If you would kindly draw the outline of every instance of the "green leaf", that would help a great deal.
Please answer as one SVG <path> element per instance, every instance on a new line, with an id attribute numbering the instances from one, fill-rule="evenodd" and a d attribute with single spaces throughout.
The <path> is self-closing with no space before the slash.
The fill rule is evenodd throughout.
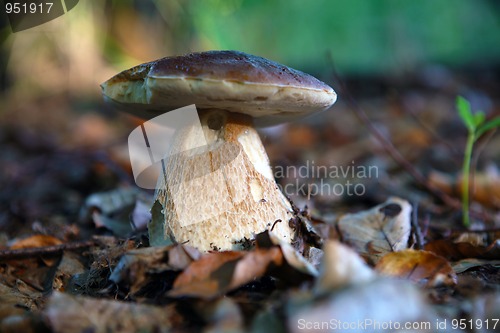
<path id="1" fill-rule="evenodd" d="M 500 127 L 500 117 L 497 117 L 493 119 L 480 126 L 476 131 L 476 138 L 478 138 L 485 133 L 490 130 L 496 128 Z"/>
<path id="2" fill-rule="evenodd" d="M 485 116 L 484 112 L 479 111 L 474 114 L 474 123 L 476 130 L 485 120 Z"/>
<path id="3" fill-rule="evenodd" d="M 473 115 L 471 111 L 471 107 L 469 102 L 465 98 L 461 96 L 457 96 L 456 103 L 457 109 L 460 117 L 467 128 L 470 132 L 474 132 L 475 130 L 475 120 Z"/>

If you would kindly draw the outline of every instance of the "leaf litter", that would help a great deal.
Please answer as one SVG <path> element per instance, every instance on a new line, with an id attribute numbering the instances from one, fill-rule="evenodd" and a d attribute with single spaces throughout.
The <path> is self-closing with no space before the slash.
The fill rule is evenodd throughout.
<path id="1" fill-rule="evenodd" d="M 367 155 L 380 148 L 364 135 L 353 148 L 336 151 L 327 150 L 330 142 L 353 140 L 354 134 L 337 125 L 334 132 L 328 124 L 313 133 L 306 145 L 286 148 L 288 163 L 300 164 L 308 150 L 316 145 L 325 151 L 324 163 L 351 162 L 350 156 L 378 165 L 393 178 L 382 178 L 367 185 L 367 194 L 356 200 L 332 196 L 306 198 L 294 197 L 294 202 L 310 206 L 297 212 L 293 221 L 298 237 L 292 245 L 279 243 L 269 231 L 245 241 L 247 250 L 201 253 L 187 244 L 151 244 L 141 231 L 145 224 L 163 221 L 161 207 L 154 206 L 150 213 L 150 194 L 130 190 L 130 180 L 123 173 L 124 162 L 116 157 L 117 147 L 98 153 L 79 147 L 61 152 L 56 142 L 35 140 L 26 131 L 10 129 L 0 136 L 3 149 L 0 156 L 6 172 L 0 175 L 0 184 L 4 189 L 0 222 L 7 226 L 0 236 L 0 332 L 188 332 L 192 331 L 223 332 L 301 331 L 317 325 L 365 320 L 411 322 L 456 318 L 489 320 L 500 317 L 498 229 L 494 210 L 498 208 L 496 178 L 485 172 L 478 174 L 475 191 L 475 230 L 467 232 L 456 228 L 457 212 L 416 186 L 391 160 L 378 155 L 367 161 Z M 397 144 L 418 140 L 418 148 L 402 147 L 416 167 L 429 171 L 428 182 L 433 183 L 432 170 L 439 170 L 453 176 L 437 185 L 443 192 L 457 199 L 460 195 L 460 178 L 454 175 L 452 154 L 428 145 L 434 138 L 424 130 L 407 131 L 411 124 L 396 115 L 387 129 Z M 270 151 L 276 151 L 287 137 L 311 129 L 297 124 L 296 130 L 268 143 Z M 445 116 L 424 110 L 425 116 L 439 126 Z M 421 229 L 423 250 L 417 250 L 416 229 Z M 11 158 L 12 154 L 22 154 L 22 164 Z M 345 120 L 349 112 L 338 111 L 336 116 Z M 432 99 L 429 105 L 444 103 Z M 489 156 L 499 155 L 494 149 Z"/>
<path id="2" fill-rule="evenodd" d="M 52 262 L 37 260 L 6 261 L 3 288 L 12 295 L 3 301 L 3 307 L 8 314 L 2 323 L 8 331 L 20 323 L 12 323 L 12 315 L 21 318 L 23 324 L 49 329 L 54 332 L 78 332 L 87 329 L 97 332 L 119 331 L 124 332 L 163 332 L 204 329 L 209 332 L 229 332 L 250 330 L 272 324 L 279 330 L 297 332 L 307 323 L 322 325 L 332 317 L 334 326 L 346 322 L 358 322 L 369 317 L 377 322 L 392 321 L 434 321 L 443 315 L 420 293 L 419 288 L 425 288 L 431 291 L 441 287 L 455 288 L 457 281 L 456 273 L 448 260 L 433 252 L 411 249 L 409 212 L 412 208 L 406 201 L 393 197 L 386 202 L 365 211 L 340 217 L 337 225 L 342 242 L 334 232 L 331 239 L 320 238 L 315 231 L 323 222 L 308 220 L 304 211 L 302 240 L 292 245 L 280 242 L 269 230 L 255 236 L 255 242 L 248 250 L 201 253 L 187 244 L 150 247 L 138 237 L 123 241 L 110 236 L 96 237 L 94 246 L 84 251 L 64 251 Z M 11 248 L 21 249 L 62 243 L 56 237 L 35 235 L 12 243 Z M 41 276 L 39 270 L 46 270 L 44 281 L 36 283 L 28 276 L 19 272 L 20 267 Z M 7 279 L 11 274 L 17 276 L 24 284 Z M 117 322 L 108 320 L 119 315 L 126 320 Z M 30 310 L 22 312 L 17 311 L 19 305 Z M 462 236 L 461 240 L 476 238 Z M 34 322 L 31 313 L 37 314 Z"/>

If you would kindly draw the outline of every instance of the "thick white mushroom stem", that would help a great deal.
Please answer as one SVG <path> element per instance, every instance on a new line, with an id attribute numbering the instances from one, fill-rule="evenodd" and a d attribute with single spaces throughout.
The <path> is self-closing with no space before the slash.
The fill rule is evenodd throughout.
<path id="1" fill-rule="evenodd" d="M 177 134 L 173 152 L 164 164 L 164 174 L 160 178 L 156 198 L 163 205 L 165 220 L 162 238 L 171 238 L 180 244 L 185 242 L 203 251 L 214 250 L 226 250 L 242 248 L 245 239 L 252 239 L 255 234 L 269 229 L 281 239 L 291 242 L 294 234 L 288 223 L 293 214 L 291 206 L 276 184 L 267 155 L 258 134 L 254 128 L 251 117 L 217 109 L 199 110 L 202 132 L 201 136 L 198 125 L 184 129 Z M 207 145 L 197 149 L 185 150 L 189 147 L 199 145 L 200 136 L 206 140 Z M 159 236 L 149 234 L 153 238 Z"/>

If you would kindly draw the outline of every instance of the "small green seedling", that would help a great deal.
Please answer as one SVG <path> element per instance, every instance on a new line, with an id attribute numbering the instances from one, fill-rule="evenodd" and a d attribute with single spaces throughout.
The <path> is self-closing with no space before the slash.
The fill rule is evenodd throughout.
<path id="1" fill-rule="evenodd" d="M 478 111 L 474 113 L 472 112 L 470 104 L 464 97 L 458 96 L 456 100 L 456 106 L 460 117 L 468 130 L 468 136 L 464 154 L 462 174 L 463 179 L 462 184 L 462 198 L 463 220 L 463 224 L 466 228 L 470 226 L 469 209 L 469 200 L 470 190 L 469 186 L 470 176 L 470 167 L 474 143 L 484 134 L 490 130 L 500 127 L 500 117 L 497 117 L 489 121 L 485 122 L 485 116 L 484 112 Z"/>

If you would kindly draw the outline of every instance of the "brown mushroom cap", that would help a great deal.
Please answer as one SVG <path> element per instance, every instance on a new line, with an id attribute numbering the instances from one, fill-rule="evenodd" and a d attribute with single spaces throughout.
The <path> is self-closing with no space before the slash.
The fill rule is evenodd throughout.
<path id="1" fill-rule="evenodd" d="M 193 53 L 183 56 L 168 57 L 134 67 L 118 74 L 101 85 L 106 100 L 125 110 L 143 118 L 149 119 L 156 116 L 161 112 L 166 112 L 194 103 L 199 109 L 216 108 L 250 115 L 255 118 L 257 125 L 272 125 L 328 109 L 336 100 L 336 94 L 331 87 L 310 75 L 266 59 L 237 51 L 209 51 L 198 53 Z"/>

